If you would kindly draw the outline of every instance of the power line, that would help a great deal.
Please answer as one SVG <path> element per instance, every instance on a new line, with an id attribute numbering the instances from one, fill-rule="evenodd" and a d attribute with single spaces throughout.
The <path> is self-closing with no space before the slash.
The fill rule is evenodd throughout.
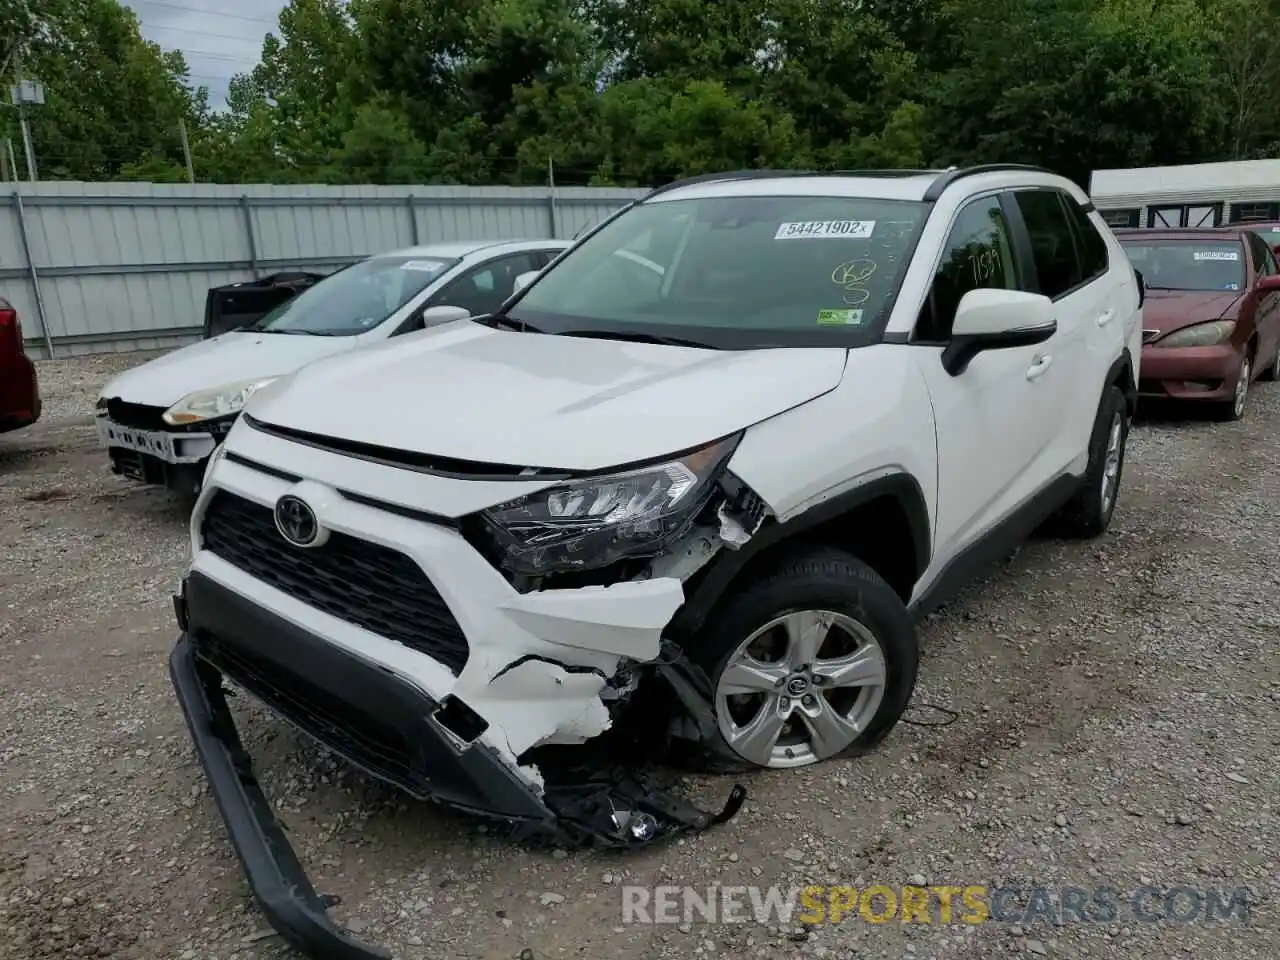
<path id="1" fill-rule="evenodd" d="M 171 9 L 202 16 L 219 17 L 250 22 L 268 24 L 274 27 L 279 28 L 279 18 L 266 18 L 228 13 L 221 11 L 204 10 L 166 0 L 131 0 L 131 4 L 140 4 Z"/>
<path id="2" fill-rule="evenodd" d="M 149 23 L 141 25 L 147 30 L 161 30 L 177 32 L 218 39 L 228 39 L 257 44 L 261 43 L 264 36 L 250 37 L 217 33 L 202 30 Z"/>
<path id="3" fill-rule="evenodd" d="M 185 57 L 199 57 L 212 60 L 237 64 L 255 65 L 258 61 L 255 57 L 251 62 L 244 56 L 237 56 L 228 54 L 195 50 L 187 48 L 173 48 L 178 52 L 182 53 Z"/>

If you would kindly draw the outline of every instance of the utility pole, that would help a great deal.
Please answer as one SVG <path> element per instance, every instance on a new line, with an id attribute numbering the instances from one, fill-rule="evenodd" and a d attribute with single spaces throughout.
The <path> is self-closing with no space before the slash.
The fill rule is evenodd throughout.
<path id="1" fill-rule="evenodd" d="M 30 132 L 24 107 L 28 105 L 44 105 L 44 93 L 43 86 L 35 81 L 23 79 L 21 51 L 14 53 L 16 83 L 11 89 L 11 99 L 17 110 L 29 180 L 35 182 L 38 178 L 38 171 Z"/>
<path id="2" fill-rule="evenodd" d="M 195 180 L 193 164 L 188 135 L 184 120 L 179 118 L 179 127 L 189 182 L 194 184 Z"/>
<path id="3" fill-rule="evenodd" d="M 550 212 L 551 228 L 552 238 L 558 238 L 558 214 L 554 170 L 554 162 L 553 157 L 549 155 L 548 160 L 549 214 Z"/>

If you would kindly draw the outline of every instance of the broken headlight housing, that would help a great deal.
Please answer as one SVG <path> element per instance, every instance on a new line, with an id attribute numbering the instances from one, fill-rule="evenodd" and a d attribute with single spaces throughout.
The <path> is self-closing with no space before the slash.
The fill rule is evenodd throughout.
<path id="1" fill-rule="evenodd" d="M 500 553 L 500 563 L 513 574 L 530 576 L 598 569 L 628 557 L 656 554 L 688 525 L 706 503 L 716 477 L 736 447 L 739 434 L 669 459 L 634 469 L 574 480 L 488 509 L 480 514 L 490 538 Z"/>

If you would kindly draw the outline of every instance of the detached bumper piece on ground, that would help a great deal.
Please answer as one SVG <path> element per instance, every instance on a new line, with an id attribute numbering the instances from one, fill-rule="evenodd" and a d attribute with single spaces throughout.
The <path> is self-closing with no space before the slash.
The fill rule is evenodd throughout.
<path id="1" fill-rule="evenodd" d="M 711 814 L 666 792 L 636 770 L 586 762 L 546 770 L 545 792 L 539 797 L 495 755 L 477 743 L 460 750 L 428 718 L 437 705 L 396 678 L 250 604 L 211 581 L 194 574 L 174 603 L 182 633 L 170 657 L 171 677 L 208 781 L 248 880 L 271 926 L 291 945 L 310 956 L 339 960 L 390 957 L 382 948 L 358 942 L 336 926 L 326 912 L 332 901 L 315 891 L 254 774 L 252 762 L 238 735 L 223 687 L 224 678 L 231 680 L 312 736 L 375 777 L 418 797 L 506 823 L 517 837 L 567 844 L 635 847 L 725 822 L 741 807 L 746 791 L 735 786 L 723 811 Z M 598 755 L 591 749 L 583 749 L 583 760 Z"/>

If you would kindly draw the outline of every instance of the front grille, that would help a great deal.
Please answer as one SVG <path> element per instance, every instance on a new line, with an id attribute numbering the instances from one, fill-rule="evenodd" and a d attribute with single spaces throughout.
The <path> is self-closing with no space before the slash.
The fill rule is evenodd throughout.
<path id="1" fill-rule="evenodd" d="M 107 414 L 110 419 L 121 426 L 128 428 L 152 431 L 159 431 L 171 429 L 161 417 L 167 408 L 127 402 L 118 397 L 112 397 L 107 400 Z"/>
<path id="2" fill-rule="evenodd" d="M 465 637 L 449 607 L 421 568 L 404 553 L 343 533 L 332 532 L 326 544 L 308 550 L 292 546 L 277 531 L 271 509 L 219 489 L 210 502 L 201 527 L 204 546 L 211 552 L 261 581 L 279 589 L 317 609 L 430 656 L 456 673 L 464 668 L 470 651 Z"/>
<path id="3" fill-rule="evenodd" d="M 413 747 L 401 732 L 381 718 L 363 711 L 344 698 L 334 696 L 295 673 L 283 671 L 268 660 L 242 647 L 224 643 L 212 636 L 202 636 L 201 654 L 235 682 L 308 734 L 375 776 L 397 785 L 417 796 L 426 796 L 427 782 L 415 763 Z"/>

